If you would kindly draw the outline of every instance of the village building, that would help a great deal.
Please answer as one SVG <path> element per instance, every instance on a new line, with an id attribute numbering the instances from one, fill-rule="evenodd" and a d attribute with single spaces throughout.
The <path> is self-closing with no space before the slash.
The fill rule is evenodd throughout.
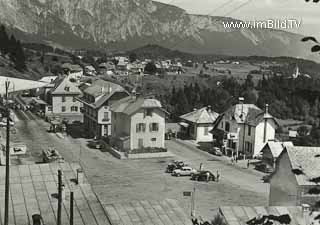
<path id="1" fill-rule="evenodd" d="M 275 118 L 269 114 L 268 109 L 268 105 L 266 105 L 265 112 L 253 104 L 243 104 L 243 98 L 240 98 L 240 103 L 232 106 L 228 110 L 221 114 L 214 127 L 215 129 L 211 132 L 215 135 L 215 130 L 219 130 L 224 132 L 222 146 L 225 154 L 231 155 L 239 157 L 242 155 L 246 157 L 254 157 L 258 155 L 265 143 L 269 140 L 275 140 L 275 131 L 279 125 Z"/>
<path id="2" fill-rule="evenodd" d="M 165 120 L 167 113 L 162 107 L 161 103 L 157 100 L 152 98 L 144 98 L 133 95 L 120 100 L 111 106 L 112 116 L 112 141 L 117 148 L 122 151 L 128 151 L 138 149 L 151 148 L 149 149 L 161 148 L 161 149 L 165 148 Z"/>
<path id="3" fill-rule="evenodd" d="M 196 109 L 193 111 L 184 115 L 180 116 L 181 121 L 179 124 L 181 127 L 181 133 L 183 137 L 188 139 L 189 138 L 196 141 L 197 143 L 200 142 L 212 142 L 213 140 L 213 136 L 211 132 L 209 131 L 213 129 L 213 125 L 217 118 L 218 118 L 219 114 L 211 110 L 211 109 L 210 105 L 209 107 L 204 107 L 200 109 Z"/>
<path id="4" fill-rule="evenodd" d="M 76 64 L 67 63 L 63 63 L 65 64 L 61 64 L 63 65 L 61 66 L 65 74 L 69 76 L 69 78 L 74 78 L 72 79 L 79 80 L 83 75 L 83 70 L 81 66 Z"/>
<path id="5" fill-rule="evenodd" d="M 278 141 L 274 140 L 270 140 L 264 145 L 260 153 L 261 158 L 264 163 L 268 165 L 272 168 L 275 169 L 276 161 L 280 154 L 281 154 L 285 147 L 289 146 L 293 146 L 293 144 L 291 141 L 283 142 Z"/>
<path id="6" fill-rule="evenodd" d="M 59 117 L 63 120 L 66 120 L 70 122 L 75 121 L 82 121 L 83 117 L 81 112 L 80 112 L 83 105 L 78 100 L 77 102 L 76 98 L 82 95 L 81 90 L 77 86 L 76 82 L 71 82 L 69 76 L 67 76 L 57 78 L 54 82 L 54 87 L 48 91 L 47 96 L 47 101 L 48 105 L 46 107 L 45 116 L 48 118 Z"/>
<path id="7" fill-rule="evenodd" d="M 123 87 L 117 84 L 99 79 L 95 79 L 97 80 L 92 81 L 92 84 L 87 83 L 82 86 L 83 92 L 83 96 L 78 99 L 83 105 L 84 126 L 88 133 L 95 137 L 99 138 L 104 137 L 111 135 L 111 128 L 112 120 L 110 108 L 110 105 L 116 102 L 120 99 L 128 96 L 129 94 Z"/>
<path id="8" fill-rule="evenodd" d="M 86 65 L 88 66 L 85 66 L 84 70 L 84 74 L 87 76 L 96 76 L 96 71 L 94 67 L 90 65 Z"/>
<path id="9" fill-rule="evenodd" d="M 320 182 L 320 147 L 311 147 L 291 146 L 284 149 L 278 158 L 275 171 L 270 178 L 270 190 L 269 205 L 274 206 L 292 206 L 294 205 L 299 206 L 303 204 L 308 204 L 312 206 L 318 201 L 320 201 L 320 191 L 318 183 Z"/>

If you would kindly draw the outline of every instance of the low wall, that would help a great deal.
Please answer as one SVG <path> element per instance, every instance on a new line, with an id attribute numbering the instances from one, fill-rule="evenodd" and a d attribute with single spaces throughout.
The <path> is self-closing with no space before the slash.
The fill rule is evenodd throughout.
<path id="1" fill-rule="evenodd" d="M 117 151 L 117 150 L 111 147 L 109 147 L 108 150 L 108 152 L 114 156 L 115 157 L 119 159 L 127 159 L 127 158 L 124 152 Z"/>
<path id="2" fill-rule="evenodd" d="M 173 157 L 174 155 L 172 153 L 167 151 L 167 152 L 152 153 L 148 153 L 132 154 L 127 154 L 127 158 L 130 159 L 137 159 L 152 158 L 156 158 Z"/>

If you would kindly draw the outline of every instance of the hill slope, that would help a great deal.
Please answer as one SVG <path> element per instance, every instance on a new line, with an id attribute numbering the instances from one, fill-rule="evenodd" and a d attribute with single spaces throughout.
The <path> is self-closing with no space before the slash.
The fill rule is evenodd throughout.
<path id="1" fill-rule="evenodd" d="M 177 7 L 149 0 L 45 0 L 0 0 L 0 22 L 10 26 L 21 36 L 28 37 L 27 39 L 44 40 L 48 42 L 61 44 L 66 47 L 77 48 L 100 47 L 105 46 L 110 50 L 127 50 L 147 44 L 157 44 L 167 47 L 189 52 L 237 55 L 293 56 L 297 57 L 310 58 L 309 50 L 304 44 L 300 42 L 301 36 L 296 34 L 282 31 L 261 29 L 224 29 L 222 21 L 236 21 L 232 18 L 218 17 L 211 17 L 199 15 L 191 15 Z"/>

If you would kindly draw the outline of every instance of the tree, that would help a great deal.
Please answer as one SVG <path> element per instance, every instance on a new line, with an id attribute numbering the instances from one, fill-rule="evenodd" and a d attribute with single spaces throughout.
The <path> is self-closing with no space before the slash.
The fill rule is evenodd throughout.
<path id="1" fill-rule="evenodd" d="M 4 25 L 1 25 L 0 28 L 0 52 L 4 54 L 4 55 L 7 54 L 8 50 L 9 39 Z"/>
<path id="2" fill-rule="evenodd" d="M 133 52 L 129 54 L 129 60 L 131 63 L 136 61 L 137 59 L 137 54 Z"/>
<path id="3" fill-rule="evenodd" d="M 156 65 L 152 62 L 148 62 L 145 67 L 144 70 L 146 73 L 151 74 L 155 74 L 157 70 Z"/>
<path id="4" fill-rule="evenodd" d="M 302 126 L 300 126 L 297 130 L 297 131 L 300 137 L 301 136 L 307 136 L 309 131 L 308 127 L 304 125 Z"/>

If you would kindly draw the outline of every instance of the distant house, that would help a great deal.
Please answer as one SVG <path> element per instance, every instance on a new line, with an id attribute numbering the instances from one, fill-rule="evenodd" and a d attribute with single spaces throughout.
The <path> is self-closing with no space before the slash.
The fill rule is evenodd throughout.
<path id="1" fill-rule="evenodd" d="M 99 72 L 101 73 L 105 73 L 109 71 L 110 71 L 114 72 L 116 68 L 116 67 L 114 63 L 110 61 L 106 62 L 104 62 L 99 64 Z"/>
<path id="2" fill-rule="evenodd" d="M 213 129 L 213 125 L 217 118 L 218 118 L 219 114 L 211 110 L 211 107 L 203 107 L 205 108 L 197 109 L 189 113 L 180 116 L 181 122 L 179 123 L 181 127 L 181 131 L 183 135 L 187 138 L 189 137 L 197 142 L 211 142 L 213 141 L 213 137 L 211 133 L 209 131 Z"/>
<path id="3" fill-rule="evenodd" d="M 305 204 L 314 205 L 315 202 L 320 200 L 319 184 L 320 180 L 320 147 L 311 147 L 291 146 L 284 149 L 278 158 L 275 171 L 270 178 L 270 190 L 269 205 L 274 206 L 291 206 L 295 205 L 299 206 Z"/>
<path id="4" fill-rule="evenodd" d="M 269 165 L 273 168 L 275 168 L 275 164 L 277 159 L 284 149 L 285 147 L 289 146 L 293 146 L 293 143 L 289 141 L 287 142 L 281 142 L 273 140 L 271 141 L 269 141 L 265 144 L 260 153 L 262 158 L 262 161 Z"/>
<path id="5" fill-rule="evenodd" d="M 90 65 L 86 66 L 85 65 L 84 71 L 85 75 L 90 76 L 95 76 L 96 75 L 96 71 L 94 67 Z"/>
<path id="6" fill-rule="evenodd" d="M 83 103 L 84 109 L 83 107 L 84 125 L 87 132 L 92 135 L 98 138 L 111 135 L 111 126 L 112 122 L 111 117 L 110 105 L 114 103 L 120 99 L 128 96 L 129 94 L 124 88 L 117 84 L 107 81 L 98 79 L 94 80 L 92 84 L 87 84 L 81 88 L 83 88 L 83 96 L 77 100 Z"/>
<path id="7" fill-rule="evenodd" d="M 225 134 L 223 138 L 224 148 L 226 154 L 234 154 L 243 155 L 247 157 L 253 157 L 258 155 L 265 143 L 269 140 L 275 140 L 275 131 L 279 125 L 275 118 L 268 113 L 268 104 L 266 106 L 265 112 L 253 104 L 244 104 L 242 99 L 240 99 L 240 103 L 235 105 L 231 107 L 225 112 L 221 114 L 221 115 L 215 124 L 213 132 L 217 129 L 224 132 Z"/>
<path id="8" fill-rule="evenodd" d="M 80 111 L 83 105 L 75 99 L 82 94 L 80 90 L 76 85 L 76 83 L 70 81 L 70 79 L 68 76 L 57 78 L 54 82 L 54 87 L 48 92 L 47 96 L 48 100 L 48 104 L 46 108 L 45 115 L 47 117 L 54 117 L 58 116 L 65 120 L 72 121 L 82 121 L 82 115 Z"/>
<path id="9" fill-rule="evenodd" d="M 65 64 L 61 64 L 63 65 L 61 66 L 66 75 L 70 76 L 68 77 L 71 78 L 76 79 L 76 80 L 80 79 L 83 75 L 83 70 L 81 66 L 76 64 L 67 63 L 63 63 Z"/>
<path id="10" fill-rule="evenodd" d="M 155 99 L 132 96 L 130 96 L 116 102 L 111 106 L 112 116 L 112 141 L 117 147 L 123 151 L 128 151 L 136 149 L 149 148 L 165 148 L 164 137 L 165 139 L 165 119 L 167 112 L 162 107 L 161 103 Z"/>

